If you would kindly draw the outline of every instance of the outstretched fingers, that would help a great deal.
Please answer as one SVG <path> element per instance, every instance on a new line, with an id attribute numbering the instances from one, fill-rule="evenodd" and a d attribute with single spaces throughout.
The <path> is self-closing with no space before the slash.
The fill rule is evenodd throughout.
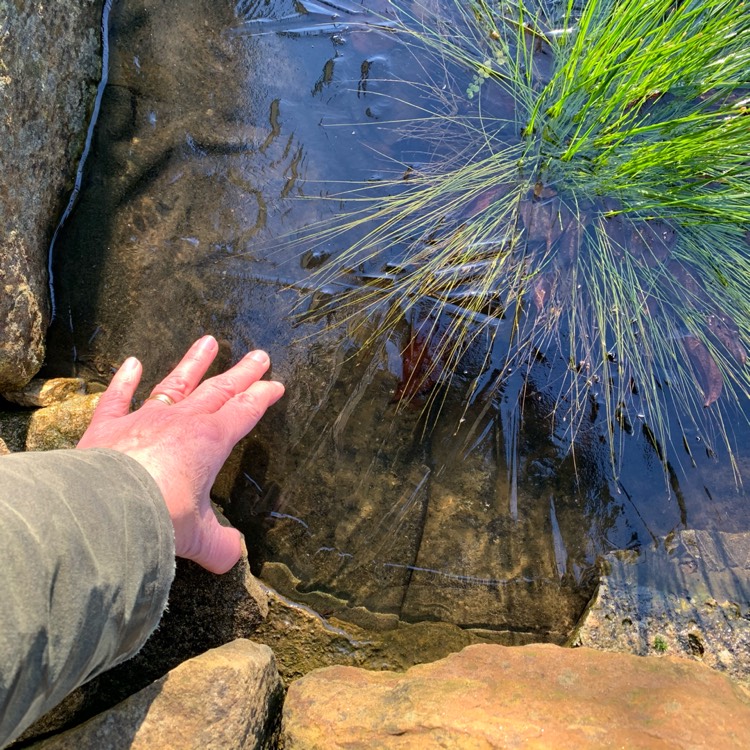
<path id="1" fill-rule="evenodd" d="M 200 413 L 209 414 L 218 412 L 225 404 L 238 395 L 246 391 L 266 373 L 270 365 L 270 358 L 264 351 L 256 350 L 248 354 L 234 366 L 225 372 L 207 380 L 195 389 L 185 406 L 189 404 L 190 408 Z"/>
<path id="2" fill-rule="evenodd" d="M 154 387 L 151 395 L 160 394 L 166 396 L 175 403 L 182 401 L 194 391 L 214 360 L 218 351 L 218 345 L 213 336 L 205 336 L 194 343 L 179 363 L 170 374 Z M 165 404 L 160 400 L 148 399 L 142 408 L 163 408 Z"/>
<path id="3" fill-rule="evenodd" d="M 257 381 L 227 401 L 223 405 L 214 416 L 220 426 L 229 445 L 233 446 L 249 433 L 256 425 L 269 407 L 278 401 L 284 394 L 285 390 L 283 385 L 276 381 Z"/>

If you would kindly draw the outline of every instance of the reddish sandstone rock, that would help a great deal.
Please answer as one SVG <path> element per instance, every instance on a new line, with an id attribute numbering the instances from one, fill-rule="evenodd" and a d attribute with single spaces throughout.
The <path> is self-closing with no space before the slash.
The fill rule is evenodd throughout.
<path id="1" fill-rule="evenodd" d="M 285 750 L 391 748 L 395 749 L 450 748 L 454 750 L 486 750 L 501 748 L 603 749 L 750 748 L 750 694 L 724 676 L 695 663 L 669 658 L 653 659 L 584 649 L 566 649 L 544 643 L 521 647 L 475 645 L 436 663 L 413 667 L 405 673 L 372 672 L 350 667 L 334 667 L 318 670 L 292 684 L 284 707 L 283 732 Z"/>

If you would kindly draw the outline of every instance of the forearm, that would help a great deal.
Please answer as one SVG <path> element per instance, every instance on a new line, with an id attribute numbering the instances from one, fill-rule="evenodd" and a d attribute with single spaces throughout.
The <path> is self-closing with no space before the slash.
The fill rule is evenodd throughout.
<path id="1" fill-rule="evenodd" d="M 0 746 L 5 744 L 79 685 L 136 653 L 156 626 L 163 612 L 174 571 L 174 545 L 172 524 L 160 492 L 148 473 L 132 459 L 108 449 L 19 454 L 0 458 L 0 694 Z"/>

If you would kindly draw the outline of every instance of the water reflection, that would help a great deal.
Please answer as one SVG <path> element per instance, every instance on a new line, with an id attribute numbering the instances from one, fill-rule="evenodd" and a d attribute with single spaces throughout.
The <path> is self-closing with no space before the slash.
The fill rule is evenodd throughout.
<path id="1" fill-rule="evenodd" d="M 219 490 L 229 515 L 246 533 L 257 569 L 267 560 L 285 564 L 300 580 L 299 591 L 326 591 L 347 602 L 414 621 L 426 619 L 561 638 L 575 622 L 592 590 L 594 561 L 603 551 L 647 545 L 677 528 L 692 526 L 735 530 L 747 527 L 744 494 L 736 489 L 729 459 L 709 456 L 693 435 L 674 454 L 670 482 L 665 480 L 656 447 L 634 413 L 612 426 L 623 451 L 623 476 L 614 481 L 595 399 L 583 420 L 575 452 L 570 452 L 564 425 L 554 423 L 553 384 L 567 363 L 539 362 L 529 383 L 522 372 L 490 372 L 466 409 L 466 384 L 482 370 L 483 355 L 468 350 L 452 386 L 440 390 L 440 410 L 398 409 L 398 391 L 407 386 L 404 361 L 415 327 L 405 320 L 385 337 L 370 338 L 366 324 L 354 330 L 334 314 L 302 320 L 295 316 L 315 258 L 290 249 L 277 239 L 341 209 L 340 203 L 306 200 L 348 180 L 375 177 L 390 158 L 425 148 L 386 124 L 398 117 L 409 56 L 358 7 L 321 5 L 303 16 L 292 3 L 221 3 L 187 0 L 178 9 L 154 0 L 122 1 L 111 14 L 111 70 L 80 203 L 59 238 L 56 260 L 57 316 L 51 336 L 49 369 L 107 379 L 112 367 L 133 353 L 143 360 L 149 388 L 197 336 L 212 331 L 221 341 L 220 367 L 254 346 L 272 351 L 275 377 L 286 381 L 288 396 L 239 449 Z"/>

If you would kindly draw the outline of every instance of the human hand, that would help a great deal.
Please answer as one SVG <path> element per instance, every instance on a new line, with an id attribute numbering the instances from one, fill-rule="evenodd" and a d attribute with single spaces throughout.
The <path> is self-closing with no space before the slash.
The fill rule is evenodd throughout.
<path id="1" fill-rule="evenodd" d="M 194 561 L 213 573 L 227 572 L 241 556 L 240 533 L 235 529 L 221 526 L 212 510 L 209 493 L 214 480 L 235 444 L 252 430 L 268 408 L 284 394 L 284 386 L 278 382 L 260 380 L 270 365 L 269 356 L 263 351 L 253 351 L 226 372 L 200 383 L 218 351 L 218 344 L 212 336 L 206 336 L 194 343 L 177 367 L 153 389 L 152 396 L 137 410 L 129 414 L 132 399 L 141 378 L 142 366 L 135 357 L 128 358 L 115 374 L 109 386 L 101 398 L 88 428 L 78 444 L 78 448 L 109 448 L 125 453 L 140 462 L 150 473 L 163 494 L 174 527 L 176 554 Z M 153 398 L 156 393 L 168 396 L 172 404 Z"/>

